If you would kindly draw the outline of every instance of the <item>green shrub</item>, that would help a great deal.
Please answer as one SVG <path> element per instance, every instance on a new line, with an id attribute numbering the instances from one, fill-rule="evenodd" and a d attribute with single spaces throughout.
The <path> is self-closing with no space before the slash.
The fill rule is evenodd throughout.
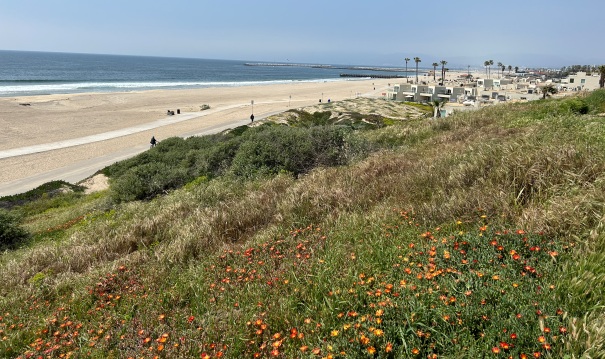
<path id="1" fill-rule="evenodd" d="M 589 106 L 586 101 L 579 98 L 572 98 L 566 99 L 561 103 L 561 109 L 566 112 L 570 112 L 576 114 L 587 114 L 590 110 Z"/>
<path id="2" fill-rule="evenodd" d="M 297 113 L 298 117 L 296 121 L 290 121 L 289 125 L 299 127 L 303 127 L 324 126 L 332 124 L 331 115 L 332 115 L 331 111 L 310 113 L 305 111 L 299 110 L 290 110 L 289 112 Z"/>
<path id="3" fill-rule="evenodd" d="M 28 232 L 20 226 L 20 221 L 19 217 L 8 211 L 0 208 L 0 249 L 9 249 L 14 248 L 17 246 L 30 236 L 29 235 Z"/>
<path id="4" fill-rule="evenodd" d="M 66 192 L 73 191 L 71 192 L 79 194 L 85 191 L 83 187 L 59 180 L 60 181 L 54 181 L 48 182 L 32 190 L 19 194 L 4 197 L 0 197 L 0 208 L 9 209 L 9 210 L 15 207 L 31 204 L 36 207 L 43 207 L 40 200 L 44 200 L 48 203 L 51 198 L 64 196 Z M 52 205 L 47 205 L 47 207 L 52 207 Z"/>
<path id="5" fill-rule="evenodd" d="M 179 167 L 169 166 L 163 163 L 147 163 L 130 169 L 123 175 L 111 181 L 112 199 L 117 202 L 121 202 L 150 199 L 167 191 L 181 187 L 195 177 L 188 174 L 185 168 Z"/>
<path id="6" fill-rule="evenodd" d="M 297 175 L 305 173 L 317 166 L 333 166 L 343 164 L 346 157 L 343 150 L 345 143 L 345 135 L 349 130 L 342 128 L 330 127 L 294 128 L 282 126 L 267 128 L 257 131 L 248 131 L 248 136 L 239 149 L 233 160 L 231 168 L 231 173 L 238 177 L 248 178 L 257 175 L 275 174 L 284 171 Z"/>
<path id="7" fill-rule="evenodd" d="M 596 90 L 590 93 L 584 100 L 589 106 L 592 111 L 598 113 L 605 113 L 605 89 L 599 89 L 601 90 Z"/>

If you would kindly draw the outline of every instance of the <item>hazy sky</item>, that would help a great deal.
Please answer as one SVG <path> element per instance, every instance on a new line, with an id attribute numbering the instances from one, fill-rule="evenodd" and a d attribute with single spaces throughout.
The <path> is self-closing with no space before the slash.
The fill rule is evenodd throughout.
<path id="1" fill-rule="evenodd" d="M 605 64 L 604 20 L 605 0 L 516 0 L 494 1 L 466 0 L 449 1 L 445 0 L 382 1 L 358 0 L 73 0 L 0 0 L 0 49 L 67 52 L 142 55 L 304 63 L 404 66 L 404 57 L 421 57 L 421 66 L 430 67 L 431 63 L 446 59 L 448 66 L 481 67 L 487 59 L 513 66 L 547 66 L 556 67 L 575 64 Z"/>

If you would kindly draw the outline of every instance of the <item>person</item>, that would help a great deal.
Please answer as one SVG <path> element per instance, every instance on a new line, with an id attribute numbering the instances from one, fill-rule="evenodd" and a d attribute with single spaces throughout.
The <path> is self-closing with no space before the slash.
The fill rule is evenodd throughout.
<path id="1" fill-rule="evenodd" d="M 157 143 L 157 141 L 153 135 L 150 141 L 151 147 L 155 147 Z"/>
<path id="2" fill-rule="evenodd" d="M 254 116 L 252 113 L 250 117 L 251 121 L 252 123 L 254 120 Z"/>

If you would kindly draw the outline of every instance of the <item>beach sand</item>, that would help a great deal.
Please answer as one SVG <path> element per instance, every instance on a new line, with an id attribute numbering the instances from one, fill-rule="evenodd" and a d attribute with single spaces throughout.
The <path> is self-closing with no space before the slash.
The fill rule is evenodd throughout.
<path id="1" fill-rule="evenodd" d="M 157 90 L 141 92 L 52 95 L 0 99 L 0 153 L 36 146 L 63 143 L 101 134 L 108 138 L 99 141 L 47 151 L 4 158 L 0 159 L 0 184 L 20 182 L 37 175 L 54 171 L 58 180 L 63 168 L 85 162 L 92 163 L 99 158 L 111 158 L 117 153 L 125 153 L 135 147 L 148 149 L 150 137 L 154 136 L 160 141 L 169 137 L 190 135 L 219 129 L 223 125 L 236 125 L 247 123 L 253 109 L 256 120 L 271 114 L 316 104 L 321 99 L 335 101 L 362 96 L 379 98 L 401 79 L 372 79 L 351 81 L 305 82 L 273 85 L 177 90 Z M 179 108 L 181 115 L 167 116 L 167 109 L 175 112 Z M 128 133 L 116 137 L 115 132 L 121 130 Z M 201 112 L 200 107 L 205 104 L 211 107 Z M 141 126 L 154 127 L 140 131 Z M 10 194 L 5 192 L 0 188 L 0 195 Z"/>

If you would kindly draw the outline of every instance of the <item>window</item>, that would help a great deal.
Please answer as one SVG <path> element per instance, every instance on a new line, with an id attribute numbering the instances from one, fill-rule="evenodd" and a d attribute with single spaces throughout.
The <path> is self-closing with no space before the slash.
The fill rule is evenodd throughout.
<path id="1" fill-rule="evenodd" d="M 575 78 L 574 80 L 574 78 L 570 78 L 569 81 L 569 83 L 574 83 Z"/>
<path id="2" fill-rule="evenodd" d="M 586 79 L 581 79 L 581 84 L 585 84 L 586 83 Z"/>

